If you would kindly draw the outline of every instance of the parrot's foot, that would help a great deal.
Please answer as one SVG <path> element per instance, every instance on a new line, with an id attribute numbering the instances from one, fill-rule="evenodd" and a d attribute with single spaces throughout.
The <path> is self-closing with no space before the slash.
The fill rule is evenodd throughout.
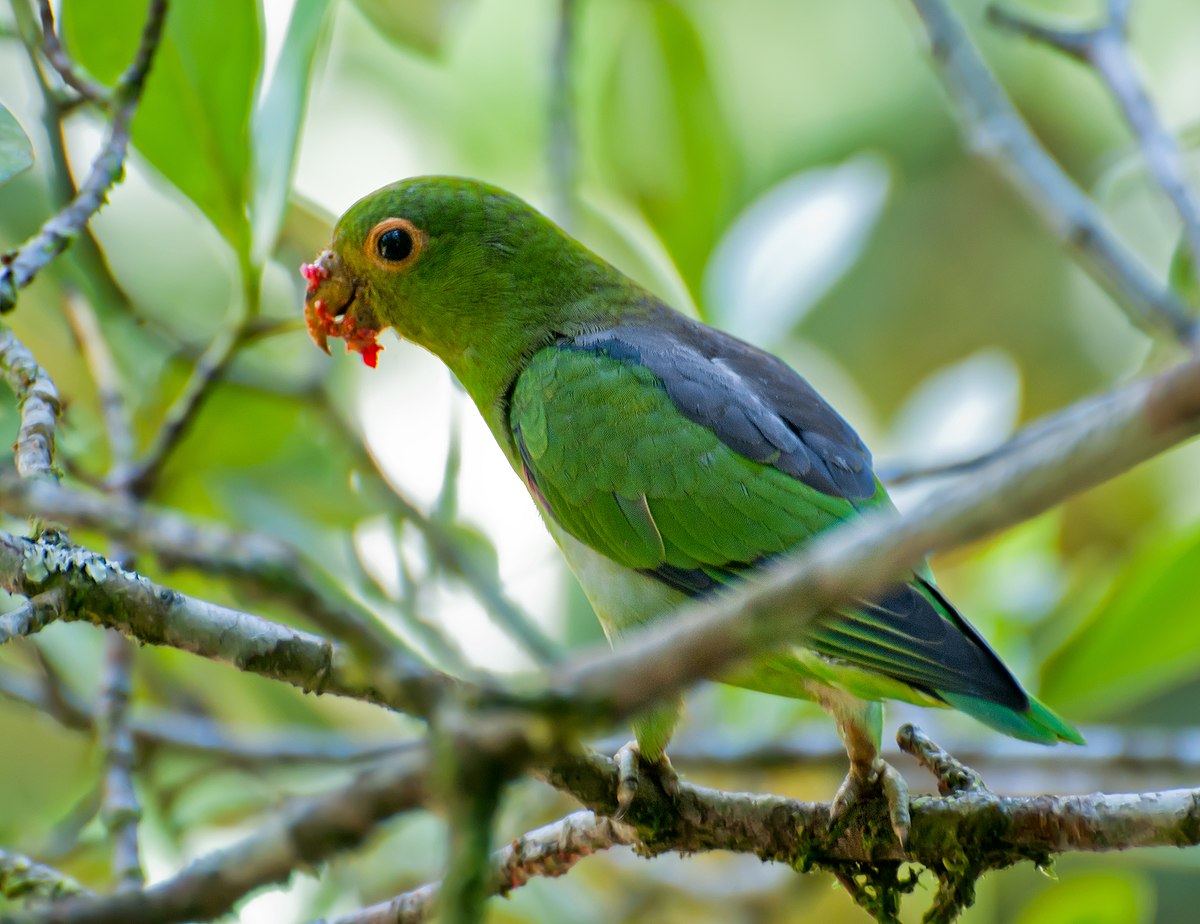
<path id="1" fill-rule="evenodd" d="M 614 757 L 618 772 L 617 801 L 618 809 L 614 817 L 617 821 L 624 817 L 637 793 L 641 781 L 645 775 L 653 775 L 662 789 L 673 802 L 679 793 L 679 777 L 664 752 L 657 760 L 649 760 L 642 755 L 640 748 L 635 741 L 631 741 L 620 748 Z"/>
<path id="2" fill-rule="evenodd" d="M 831 826 L 840 822 L 853 807 L 881 792 L 887 804 L 890 823 L 902 847 L 906 847 L 911 821 L 908 789 L 902 775 L 881 758 L 876 757 L 870 765 L 852 764 L 850 771 L 841 785 L 832 803 L 830 815 Z"/>

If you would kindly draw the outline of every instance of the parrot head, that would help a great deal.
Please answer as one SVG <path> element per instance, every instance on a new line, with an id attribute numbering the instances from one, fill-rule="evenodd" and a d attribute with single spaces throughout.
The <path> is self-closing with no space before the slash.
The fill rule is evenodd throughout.
<path id="1" fill-rule="evenodd" d="M 512 363 L 579 323 L 577 305 L 598 287 L 627 286 L 629 281 L 520 199 L 500 189 L 476 181 L 450 177 L 419 177 L 388 185 L 359 200 L 338 221 L 330 248 L 300 270 L 307 282 L 305 316 L 311 337 L 327 353 L 329 337 L 344 338 L 348 350 L 360 352 L 366 365 L 374 367 L 381 348 L 376 335 L 387 326 L 442 358 L 468 387 L 491 366 Z"/>

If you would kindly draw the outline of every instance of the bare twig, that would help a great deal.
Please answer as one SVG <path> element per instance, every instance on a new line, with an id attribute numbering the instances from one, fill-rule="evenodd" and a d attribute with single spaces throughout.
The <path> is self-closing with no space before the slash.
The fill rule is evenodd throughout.
<path id="1" fill-rule="evenodd" d="M 140 460 L 113 472 L 109 484 L 122 486 L 139 496 L 147 496 L 152 493 L 169 456 L 188 431 L 213 389 L 245 342 L 246 328 L 243 323 L 222 330 L 210 347 L 198 360 L 190 378 L 158 429 L 153 443 Z"/>
<path id="2" fill-rule="evenodd" d="M 112 870 L 119 890 L 139 889 L 146 879 L 141 867 L 138 828 L 141 817 L 141 807 L 134 789 L 133 776 L 136 761 L 133 737 L 128 716 L 132 663 L 134 648 L 128 640 L 116 633 L 110 633 L 106 645 L 106 658 L 99 715 L 100 719 L 99 732 L 104 758 L 103 802 L 100 815 L 112 842 Z"/>
<path id="3" fill-rule="evenodd" d="M 415 739 L 361 739 L 330 732 L 319 732 L 307 727 L 231 730 L 220 722 L 178 711 L 140 710 L 128 716 L 128 725 L 139 753 L 165 749 L 206 756 L 235 765 L 258 768 L 273 765 L 358 763 L 412 750 L 421 744 Z M 11 671 L 0 673 L 0 696 L 43 712 L 68 729 L 89 733 L 95 732 L 95 720 L 91 704 L 72 691 L 60 691 L 53 697 L 40 685 Z"/>
<path id="4" fill-rule="evenodd" d="M 1050 27 L 1032 20 L 1023 13 L 997 5 L 988 8 L 989 19 L 997 25 L 1057 49 L 1093 67 L 1116 100 L 1137 141 L 1152 174 L 1180 217 L 1184 236 L 1195 266 L 1200 266 L 1200 205 L 1187 182 L 1178 145 L 1159 117 L 1128 47 L 1127 37 L 1130 6 L 1128 0 L 1109 0 L 1107 20 L 1099 27 L 1090 29 L 1066 29 Z"/>
<path id="5" fill-rule="evenodd" d="M 53 590 L 40 595 L 34 596 L 12 611 L 0 615 L 0 646 L 15 638 L 30 636 L 40 631 L 55 619 L 62 603 L 60 591 Z"/>
<path id="6" fill-rule="evenodd" d="M 62 409 L 54 383 L 37 362 L 30 351 L 6 328 L 0 327 L 0 374 L 18 398 L 21 421 L 14 450 L 17 473 L 24 478 L 58 479 L 54 464 L 56 424 Z"/>
<path id="7" fill-rule="evenodd" d="M 637 844 L 636 836 L 631 827 L 583 810 L 514 839 L 510 844 L 493 853 L 491 859 L 491 895 L 505 895 L 536 877 L 558 877 L 570 871 L 578 861 L 597 852 L 614 847 Z M 428 919 L 436 907 L 442 883 L 434 882 L 397 896 L 391 900 L 332 919 L 322 924 L 417 924 Z"/>
<path id="8" fill-rule="evenodd" d="M 143 890 L 62 901 L 50 908 L 9 915 L 6 924 L 150 924 L 213 919 L 226 913 L 246 894 L 265 885 L 286 881 L 297 868 L 310 867 L 337 852 L 359 845 L 383 820 L 421 805 L 427 796 L 427 757 L 423 752 L 393 758 L 360 774 L 352 783 L 321 796 L 297 800 L 275 816 L 256 826 L 254 832 L 228 847 L 202 857 L 172 877 Z"/>
<path id="9" fill-rule="evenodd" d="M 324 418 L 342 434 L 344 444 L 355 456 L 358 469 L 382 486 L 395 515 L 414 526 L 422 535 L 431 553 L 447 572 L 460 579 L 471 589 L 500 628 L 523 647 L 537 663 L 544 665 L 561 660 L 561 650 L 503 592 L 478 566 L 439 522 L 425 515 L 401 490 L 391 483 L 365 445 L 362 438 L 345 419 L 329 398 L 323 395 Z"/>
<path id="10" fill-rule="evenodd" d="M 988 791 L 980 775 L 933 742 L 922 730 L 911 724 L 904 724 L 897 732 L 897 742 L 901 749 L 912 756 L 937 779 L 939 792 L 944 796 L 954 793 Z"/>
<path id="11" fill-rule="evenodd" d="M 1073 249 L 1083 267 L 1101 284 L 1134 323 L 1149 330 L 1164 330 L 1191 344 L 1200 336 L 1200 325 L 1179 300 L 1114 235 L 1097 207 L 1036 139 L 978 53 L 956 16 L 944 0 L 912 0 L 928 31 L 934 57 L 948 92 L 955 99 L 973 144 L 999 168 L 1045 220 L 1057 237 Z"/>
<path id="12" fill-rule="evenodd" d="M 160 39 L 168 0 L 151 0 L 139 47 L 130 66 L 121 77 L 114 95 L 115 106 L 107 134 L 85 180 L 72 202 L 50 218 L 0 269 L 0 314 L 14 308 L 17 292 L 29 284 L 42 269 L 63 250 L 104 203 L 111 188 L 122 174 L 133 118 L 149 68 Z"/>
<path id="13" fill-rule="evenodd" d="M 550 183 L 555 203 L 554 217 L 561 226 L 570 230 L 575 214 L 575 187 L 577 178 L 578 160 L 573 91 L 573 52 L 577 15 L 577 0 L 560 0 L 551 66 L 550 95 L 548 110 L 548 136 L 547 155 Z"/>
<path id="14" fill-rule="evenodd" d="M 93 81 L 84 75 L 62 46 L 55 26 L 53 10 L 49 0 L 39 0 L 39 10 L 42 28 L 42 48 L 47 60 L 65 83 L 77 92 L 85 100 L 106 106 L 110 101 L 111 95 L 107 88 Z"/>

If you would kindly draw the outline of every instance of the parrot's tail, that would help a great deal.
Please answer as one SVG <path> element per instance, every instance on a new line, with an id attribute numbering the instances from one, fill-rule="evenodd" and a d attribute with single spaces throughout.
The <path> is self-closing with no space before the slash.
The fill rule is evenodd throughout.
<path id="1" fill-rule="evenodd" d="M 1083 746 L 1086 742 L 1079 731 L 1044 704 L 1030 695 L 1028 709 L 1020 712 L 1008 707 L 980 698 L 964 694 L 938 692 L 939 696 L 948 704 L 994 729 L 1016 738 L 1042 744 L 1053 744 L 1064 741 Z"/>

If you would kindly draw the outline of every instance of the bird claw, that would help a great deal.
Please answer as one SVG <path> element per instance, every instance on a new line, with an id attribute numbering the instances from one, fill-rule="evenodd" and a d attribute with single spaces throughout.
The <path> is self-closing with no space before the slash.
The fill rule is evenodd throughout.
<path id="1" fill-rule="evenodd" d="M 890 824 L 901 846 L 907 848 L 911 819 L 908 787 L 900 773 L 883 760 L 878 758 L 865 770 L 859 765 L 853 765 L 837 792 L 831 805 L 830 818 L 831 828 L 841 822 L 853 807 L 876 795 L 881 793 L 886 802 Z"/>
<path id="2" fill-rule="evenodd" d="M 618 771 L 617 800 L 618 809 L 614 816 L 615 821 L 623 819 L 629 809 L 638 790 L 643 775 L 648 772 L 653 775 L 668 798 L 674 802 L 679 792 L 679 777 L 666 755 L 662 754 L 658 760 L 652 761 L 644 757 L 637 743 L 632 741 L 622 746 L 614 756 Z"/>

